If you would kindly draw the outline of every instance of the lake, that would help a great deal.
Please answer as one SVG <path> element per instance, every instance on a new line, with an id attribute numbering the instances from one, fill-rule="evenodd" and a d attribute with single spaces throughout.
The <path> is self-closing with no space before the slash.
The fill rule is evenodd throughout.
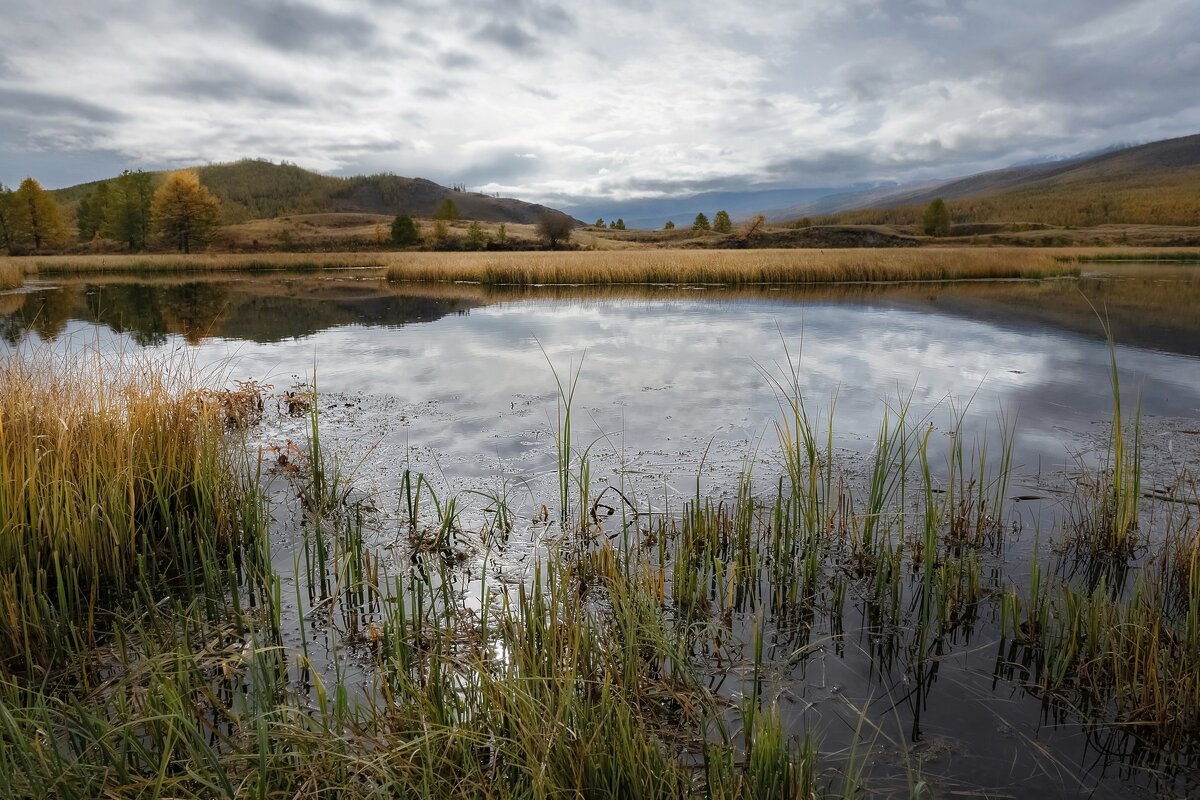
<path id="1" fill-rule="evenodd" d="M 616 486 L 629 505 L 668 518 L 694 497 L 733 498 L 748 471 L 760 496 L 770 499 L 785 468 L 774 424 L 781 418 L 781 385 L 794 379 L 822 438 L 833 415 L 830 440 L 844 485 L 865 493 L 883 416 L 904 412 L 911 429 L 927 437 L 931 470 L 944 480 L 951 469 L 945 456 L 957 438 L 972 452 L 988 441 L 985 469 L 1001 463 L 1005 430 L 1011 430 L 1012 452 L 1004 540 L 982 554 L 983 600 L 969 623 L 943 639 L 930 659 L 886 654 L 892 634 L 871 623 L 865 602 L 807 620 L 802 627 L 771 620 L 765 682 L 792 733 L 815 729 L 833 760 L 863 734 L 856 721 L 871 720 L 871 773 L 883 788 L 905 785 L 905 764 L 919 763 L 922 777 L 941 792 L 1115 796 L 1200 791 L 1200 769 L 1194 748 L 1153 749 L 1131 731 L 1097 722 L 1032 690 L 1003 665 L 997 596 L 1029 582 L 1029 565 L 1062 525 L 1080 472 L 1102 463 L 1113 406 L 1103 317 L 1111 327 L 1127 409 L 1141 405 L 1145 489 L 1162 490 L 1200 460 L 1200 268 L 1124 264 L 1071 280 L 743 288 L 652 286 L 606 289 L 388 283 L 370 272 L 344 271 L 303 274 L 63 277 L 30 282 L 22 292 L 0 295 L 0 346 L 7 353 L 39 345 L 189 359 L 205 373 L 272 384 L 273 395 L 316 382 L 323 443 L 337 455 L 380 547 L 399 541 L 402 472 L 423 472 L 443 497 L 461 497 L 463 530 L 485 526 L 490 495 L 504 495 L 518 522 L 502 548 L 473 547 L 461 572 L 464 603 L 482 604 L 481 569 L 501 587 L 528 581 L 539 558 L 562 544 L 552 525 L 532 521 L 557 510 L 560 389 L 578 379 L 571 407 L 574 448 L 587 454 L 594 493 Z M 279 412 L 271 398 L 266 420 L 247 435 L 268 461 L 306 438 L 306 418 Z M 289 483 L 277 474 L 270 483 L 279 512 L 276 563 L 291 572 L 302 522 L 288 507 Z M 340 659 L 367 684 L 370 669 L 330 634 L 324 667 Z M 707 665 L 719 692 L 735 701 L 746 691 L 745 676 Z M 740 612 L 732 627 L 744 643 L 754 614 Z"/>

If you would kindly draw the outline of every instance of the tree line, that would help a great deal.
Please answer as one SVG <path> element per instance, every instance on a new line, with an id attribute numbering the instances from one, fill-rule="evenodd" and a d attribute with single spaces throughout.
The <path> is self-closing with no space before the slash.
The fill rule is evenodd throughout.
<path id="1" fill-rule="evenodd" d="M 718 233 L 730 233 L 732 229 L 732 219 L 726 210 L 718 210 L 711 222 L 706 214 L 701 212 L 696 215 L 692 225 L 692 231 L 697 232 L 714 231 Z M 673 230 L 677 227 L 673 220 L 668 220 L 664 225 L 663 230 Z"/>
<path id="2" fill-rule="evenodd" d="M 221 214 L 219 200 L 200 183 L 195 171 L 173 172 L 154 190 L 150 173 L 126 170 L 114 180 L 101 182 L 80 200 L 76 213 L 77 240 L 85 243 L 100 239 L 118 242 L 130 252 L 145 250 L 156 236 L 165 245 L 186 253 L 208 242 L 220 224 Z M 15 191 L 0 184 L 0 247 L 15 255 L 61 250 L 69 245 L 72 238 L 61 205 L 36 179 L 27 176 Z"/>

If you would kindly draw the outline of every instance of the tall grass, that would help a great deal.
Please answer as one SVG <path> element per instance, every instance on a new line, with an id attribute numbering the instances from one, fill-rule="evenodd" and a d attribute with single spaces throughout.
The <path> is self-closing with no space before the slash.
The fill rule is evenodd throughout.
<path id="1" fill-rule="evenodd" d="M 1115 343 L 1109 322 L 1096 312 L 1106 336 L 1109 355 L 1108 376 L 1112 400 L 1112 416 L 1104 459 L 1097 469 L 1084 474 L 1076 493 L 1072 511 L 1077 542 L 1084 545 L 1094 554 L 1105 554 L 1123 557 L 1129 555 L 1135 545 L 1142 499 L 1142 442 L 1140 400 L 1128 419 L 1124 410 Z"/>
<path id="2" fill-rule="evenodd" d="M 679 250 L 589 251 L 512 253 L 421 253 L 393 255 L 386 274 L 392 281 L 466 281 L 500 285 L 678 283 L 761 284 L 1023 278 L 1037 278 L 1078 274 L 1078 267 L 1059 263 L 1046 253 L 1016 249 L 902 249 L 705 251 Z"/>
<path id="3" fill-rule="evenodd" d="M 24 280 L 23 273 L 23 269 L 17 264 L 0 262 L 0 290 L 4 290 L 18 288 L 23 285 Z"/>
<path id="4" fill-rule="evenodd" d="M 0 364 L 0 559 L 0 670 L 43 665 L 93 646 L 112 602 L 130 593 L 175 578 L 193 580 L 234 548 L 241 532 L 244 494 L 238 469 L 224 439 L 226 417 L 187 367 L 130 357 L 62 356 L 43 349 L 31 355 L 10 357 Z M 210 569 L 198 579 L 211 590 L 221 579 Z"/>
<path id="5" fill-rule="evenodd" d="M 385 254 L 371 253 L 336 252 L 332 253 L 267 253 L 245 254 L 228 253 L 172 254 L 124 254 L 102 255 L 38 256 L 17 259 L 0 257 L 0 270 L 16 267 L 32 272 L 51 274 L 82 274 L 125 271 L 155 273 L 231 271 L 307 270 L 353 268 L 373 268 L 385 266 Z"/>

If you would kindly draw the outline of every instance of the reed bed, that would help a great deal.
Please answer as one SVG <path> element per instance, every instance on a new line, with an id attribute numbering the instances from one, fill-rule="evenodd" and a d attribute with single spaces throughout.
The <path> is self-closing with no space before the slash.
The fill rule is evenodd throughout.
<path id="1" fill-rule="evenodd" d="M 19 265 L 11 263 L 0 263 L 0 290 L 4 290 L 18 288 L 22 286 L 24 282 L 24 274 L 23 270 Z"/>
<path id="2" fill-rule="evenodd" d="M 392 281 L 464 281 L 498 285 L 578 284 L 766 284 L 1036 278 L 1078 274 L 1078 268 L 1058 262 L 1045 252 L 1016 249 L 960 249 L 753 250 L 706 251 L 688 250 L 586 251 L 507 253 L 430 253 L 396 254 L 391 258 L 386 275 Z"/>
<path id="3" fill-rule="evenodd" d="M 41 274 L 82 274 L 121 271 L 155 273 L 234 271 L 305 270 L 360 268 L 378 268 L 385 265 L 386 254 L 347 252 L 326 253 L 274 253 L 131 254 L 46 256 L 0 259 L 0 268 L 15 267 Z"/>
<path id="4" fill-rule="evenodd" d="M 129 357 L 63 356 L 46 349 L 27 356 L 11 355 L 0 366 L 0 545 L 0 671 L 53 664 L 95 646 L 109 608 L 128 594 L 176 578 L 190 579 L 202 566 L 231 552 L 242 528 L 243 488 L 223 430 L 236 410 L 225 394 L 205 389 L 187 367 Z"/>

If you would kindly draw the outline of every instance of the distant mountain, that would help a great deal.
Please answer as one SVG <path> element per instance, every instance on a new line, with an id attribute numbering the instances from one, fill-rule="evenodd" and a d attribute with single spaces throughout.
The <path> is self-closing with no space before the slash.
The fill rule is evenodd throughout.
<path id="1" fill-rule="evenodd" d="M 875 193 L 844 197 L 841 204 L 821 210 L 819 205 L 789 209 L 793 217 L 817 213 L 831 214 L 839 223 L 912 224 L 919 221 L 922 207 L 938 196 L 947 201 L 956 222 L 1028 222 L 1070 226 L 1087 226 L 1112 223 L 1175 225 L 1200 225 L 1200 134 L 1060 160 L 1029 164 L 881 194 Z"/>
<path id="2" fill-rule="evenodd" d="M 514 199 L 454 190 L 425 179 L 383 174 L 342 178 L 318 174 L 291 164 L 278 164 L 257 160 L 245 160 L 232 163 L 197 167 L 201 182 L 221 200 L 225 221 L 231 223 L 295 214 L 331 212 L 355 212 L 393 215 L 403 213 L 428 219 L 446 198 L 453 200 L 462 218 L 482 221 L 534 224 L 547 214 L 563 214 L 555 209 Z M 91 182 L 55 191 L 58 200 L 69 206 L 75 204 L 100 182 Z M 168 172 L 154 172 L 156 183 Z"/>
<path id="3" fill-rule="evenodd" d="M 703 212 L 711 220 L 717 211 L 725 209 L 733 218 L 748 217 L 772 208 L 793 206 L 847 190 L 843 188 L 799 188 L 741 191 L 715 191 L 682 197 L 640 199 L 625 201 L 600 201 L 582 203 L 565 208 L 571 215 L 588 223 L 594 222 L 598 217 L 610 222 L 620 218 L 631 228 L 659 229 L 669 220 L 682 227 L 690 226 L 697 214 Z"/>

